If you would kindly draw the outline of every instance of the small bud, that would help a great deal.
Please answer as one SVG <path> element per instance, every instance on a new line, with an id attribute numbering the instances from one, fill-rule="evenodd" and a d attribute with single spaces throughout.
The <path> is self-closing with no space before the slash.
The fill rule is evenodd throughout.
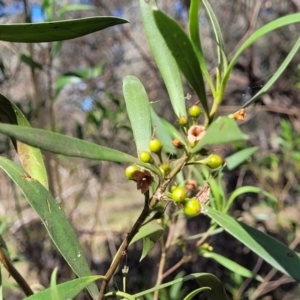
<path id="1" fill-rule="evenodd" d="M 182 148 L 183 146 L 179 139 L 176 138 L 172 140 L 172 145 L 177 148 Z"/>
<path id="2" fill-rule="evenodd" d="M 184 126 L 188 125 L 188 118 L 184 116 L 182 116 L 178 118 L 178 122 L 180 126 Z"/>

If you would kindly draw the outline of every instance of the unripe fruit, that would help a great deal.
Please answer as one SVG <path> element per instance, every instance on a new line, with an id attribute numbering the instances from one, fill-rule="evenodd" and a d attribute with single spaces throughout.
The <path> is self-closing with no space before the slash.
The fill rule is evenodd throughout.
<path id="1" fill-rule="evenodd" d="M 184 202 L 184 201 L 186 197 L 186 192 L 184 188 L 182 187 L 176 187 L 172 192 L 171 196 L 173 201 L 177 203 L 181 203 Z"/>
<path id="2" fill-rule="evenodd" d="M 125 170 L 125 175 L 127 179 L 132 180 L 133 180 L 133 175 L 135 172 L 140 170 L 137 166 L 133 165 L 128 166 Z"/>
<path id="3" fill-rule="evenodd" d="M 145 163 L 151 163 L 153 161 L 152 157 L 150 153 L 146 151 L 144 151 L 140 153 L 139 156 L 140 161 L 141 161 Z"/>
<path id="4" fill-rule="evenodd" d="M 199 107 L 200 106 L 194 105 L 190 107 L 189 111 L 189 115 L 194 118 L 198 118 L 200 116 L 201 112 L 201 108 Z"/>
<path id="5" fill-rule="evenodd" d="M 223 160 L 219 155 L 215 154 L 211 154 L 208 158 L 208 160 L 206 164 L 209 168 L 213 169 L 217 169 L 218 168 L 223 164 Z"/>
<path id="6" fill-rule="evenodd" d="M 178 121 L 179 125 L 184 126 L 188 125 L 188 121 L 187 117 L 183 116 L 182 116 L 180 117 L 179 117 Z"/>
<path id="7" fill-rule="evenodd" d="M 192 217 L 198 215 L 201 211 L 201 205 L 197 199 L 196 198 L 192 198 L 188 200 L 187 200 L 184 205 L 184 213 L 188 216 Z"/>
<path id="8" fill-rule="evenodd" d="M 156 139 L 152 139 L 149 143 L 149 148 L 151 152 L 157 153 L 161 151 L 162 147 L 162 142 L 161 144 L 160 140 Z"/>

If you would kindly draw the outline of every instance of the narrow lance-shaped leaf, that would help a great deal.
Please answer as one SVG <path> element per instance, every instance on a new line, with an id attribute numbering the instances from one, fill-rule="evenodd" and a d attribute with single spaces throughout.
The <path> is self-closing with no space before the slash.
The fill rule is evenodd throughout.
<path id="1" fill-rule="evenodd" d="M 215 90 L 215 89 L 204 58 L 200 37 L 199 26 L 199 19 L 198 15 L 199 5 L 200 0 L 192 0 L 190 4 L 189 15 L 189 30 L 190 36 L 193 46 L 198 58 L 202 72 L 205 78 L 205 79 L 209 85 L 212 93 L 214 96 Z"/>
<path id="2" fill-rule="evenodd" d="M 45 130 L 21 126 L 11 125 L 0 123 L 0 133 L 6 134 L 34 147 L 35 147 L 52 152 L 69 156 L 85 158 L 89 159 L 102 160 L 126 163 L 140 163 L 138 159 L 125 153 L 109 148 L 98 145 L 93 143 Z"/>
<path id="3" fill-rule="evenodd" d="M 52 287 L 39 292 L 31 296 L 24 299 L 25 300 L 47 300 L 51 299 L 55 300 L 52 297 L 52 292 L 55 288 L 60 297 L 56 299 L 72 299 L 81 291 L 87 286 L 91 283 L 97 280 L 106 278 L 104 276 L 96 275 L 94 276 L 88 276 L 79 278 L 63 283 L 60 284 L 55 287 Z"/>
<path id="4" fill-rule="evenodd" d="M 185 100 L 180 73 L 177 64 L 168 47 L 158 28 L 154 19 L 153 12 L 153 8 L 156 8 L 156 2 L 153 0 L 147 1 L 143 0 L 139 0 L 140 4 L 142 17 L 144 28 L 151 51 L 165 84 L 175 113 L 178 117 L 183 116 L 187 116 Z"/>
<path id="5" fill-rule="evenodd" d="M 91 272 L 88 265 L 82 249 L 79 243 L 76 235 L 68 220 L 55 200 L 52 196 L 38 181 L 26 174 L 22 168 L 13 162 L 3 157 L 0 157 L 0 168 L 4 170 L 9 177 L 13 180 L 25 197 L 28 202 L 38 215 L 43 223 L 48 232 L 50 237 L 59 251 L 78 277 L 90 276 Z M 99 291 L 94 283 L 88 287 L 91 294 L 95 299 Z"/>
<path id="6" fill-rule="evenodd" d="M 106 28 L 112 26 L 127 23 L 129 22 L 125 19 L 114 17 L 88 17 L 90 18 L 75 19 L 71 20 L 37 23 L 4 24 L 0 24 L 0 40 L 12 42 L 25 43 L 35 43 L 59 41 L 71 39 L 86 35 Z"/>
<path id="7" fill-rule="evenodd" d="M 228 80 L 232 70 L 238 58 L 242 52 L 252 44 L 259 38 L 274 30 L 287 25 L 295 23 L 300 22 L 300 13 L 296 13 L 290 15 L 279 18 L 265 25 L 253 33 L 241 46 L 236 52 L 229 65 L 228 66 L 226 73 L 224 75 L 222 82 L 222 90 L 221 94 L 223 94 Z"/>
<path id="8" fill-rule="evenodd" d="M 157 10 L 154 10 L 153 13 L 158 27 L 164 39 L 184 76 L 196 93 L 202 105 L 207 116 L 209 112 L 207 101 L 205 88 L 202 74 L 199 62 L 191 41 L 187 35 L 184 31 L 175 20 L 169 17 L 161 11 Z"/>
<path id="9" fill-rule="evenodd" d="M 123 81 L 123 92 L 126 104 L 127 111 L 130 121 L 137 149 L 138 154 L 143 151 L 150 151 L 148 146 L 151 138 L 151 126 L 150 103 L 147 94 L 142 84 L 139 79 L 133 76 L 126 76 Z"/>
<path id="10" fill-rule="evenodd" d="M 48 188 L 48 179 L 47 174 L 42 155 L 40 150 L 32 147 L 20 142 L 13 139 L 13 143 L 15 147 L 23 167 L 31 176 L 37 180 L 47 188 Z M 2 122 L 24 126 L 31 128 L 29 123 L 25 116 L 19 108 L 0 93 L 0 121 Z"/>
<path id="11" fill-rule="evenodd" d="M 209 207 L 205 206 L 205 213 L 229 233 L 266 261 L 273 267 L 285 274 L 300 282 L 300 274 L 298 270 L 300 269 L 300 257 L 297 253 L 278 241 L 266 234 L 256 229 L 236 220 L 229 216 L 213 209 Z"/>

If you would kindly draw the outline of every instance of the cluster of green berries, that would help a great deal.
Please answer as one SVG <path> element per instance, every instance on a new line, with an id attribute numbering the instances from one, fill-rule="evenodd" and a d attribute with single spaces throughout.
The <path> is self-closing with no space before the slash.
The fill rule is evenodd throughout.
<path id="1" fill-rule="evenodd" d="M 183 206 L 183 210 L 186 215 L 192 217 L 198 215 L 201 211 L 201 205 L 197 198 L 187 198 L 187 194 L 185 189 L 182 187 L 175 187 L 172 191 L 172 192 L 171 196 L 173 201 L 177 204 L 182 204 Z"/>
<path id="2" fill-rule="evenodd" d="M 154 138 L 150 140 L 148 147 L 151 152 L 147 151 L 142 151 L 139 155 L 139 160 L 144 163 L 147 163 L 154 164 L 154 160 L 151 153 L 155 153 L 159 158 L 161 164 L 159 167 L 160 172 L 164 175 L 162 176 L 166 176 L 170 173 L 171 169 L 169 163 L 162 163 L 161 155 L 161 151 L 163 146 L 160 140 L 155 138 Z M 141 169 L 134 165 L 130 165 L 132 166 L 127 167 L 125 171 L 125 176 L 132 181 L 133 173 Z"/>

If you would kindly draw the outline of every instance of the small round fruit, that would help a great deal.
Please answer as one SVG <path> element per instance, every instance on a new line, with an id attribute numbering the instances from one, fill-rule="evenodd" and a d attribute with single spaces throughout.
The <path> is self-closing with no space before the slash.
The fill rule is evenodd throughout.
<path id="1" fill-rule="evenodd" d="M 177 203 L 181 203 L 184 202 L 184 201 L 186 197 L 186 192 L 184 188 L 182 187 L 176 187 L 172 192 L 171 196 L 173 201 Z"/>
<path id="2" fill-rule="evenodd" d="M 135 172 L 140 170 L 137 166 L 133 165 L 128 166 L 125 170 L 125 175 L 127 179 L 132 180 L 133 180 L 133 175 Z"/>
<path id="3" fill-rule="evenodd" d="M 156 139 L 152 139 L 149 143 L 149 148 L 151 152 L 157 153 L 161 151 L 162 147 L 162 142 L 161 144 L 160 140 Z"/>
<path id="4" fill-rule="evenodd" d="M 200 106 L 194 105 L 190 107 L 189 111 L 189 115 L 194 118 L 198 118 L 200 116 L 201 112 L 201 108 L 199 107 Z"/>
<path id="5" fill-rule="evenodd" d="M 206 165 L 210 168 L 212 169 L 216 169 L 220 167 L 223 163 L 223 159 L 218 155 L 216 154 L 212 154 L 208 157 L 208 161 Z"/>
<path id="6" fill-rule="evenodd" d="M 188 216 L 192 217 L 198 215 L 201 211 L 201 205 L 197 199 L 196 198 L 192 198 L 188 200 L 187 200 L 184 205 L 184 213 Z"/>
<path id="7" fill-rule="evenodd" d="M 152 162 L 152 157 L 150 153 L 146 151 L 144 151 L 140 153 L 139 156 L 140 161 L 145 162 L 143 163 L 148 163 Z"/>
<path id="8" fill-rule="evenodd" d="M 178 121 L 179 125 L 184 126 L 188 125 L 188 118 L 184 116 L 182 116 L 178 118 Z"/>

